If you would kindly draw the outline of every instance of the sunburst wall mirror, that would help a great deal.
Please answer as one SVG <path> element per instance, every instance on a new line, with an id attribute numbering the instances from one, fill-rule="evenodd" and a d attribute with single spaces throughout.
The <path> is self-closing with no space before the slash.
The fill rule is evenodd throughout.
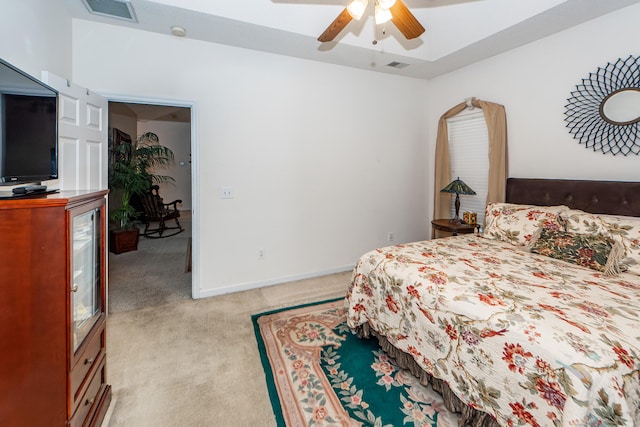
<path id="1" fill-rule="evenodd" d="M 565 117 L 569 131 L 578 142 L 595 151 L 601 151 L 605 154 L 617 155 L 640 154 L 640 57 L 629 56 L 626 60 L 621 58 L 600 68 L 582 81 L 571 94 L 566 106 Z"/>

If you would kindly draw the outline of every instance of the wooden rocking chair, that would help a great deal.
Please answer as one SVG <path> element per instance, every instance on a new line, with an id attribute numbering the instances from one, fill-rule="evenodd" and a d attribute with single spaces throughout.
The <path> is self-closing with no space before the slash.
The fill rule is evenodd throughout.
<path id="1" fill-rule="evenodd" d="M 182 200 L 178 199 L 170 203 L 164 203 L 158 192 L 159 186 L 154 184 L 146 195 L 142 196 L 142 204 L 145 216 L 144 220 L 145 226 L 143 236 L 151 238 L 158 238 L 169 237 L 185 231 L 179 222 L 180 213 L 177 207 L 177 203 L 182 203 Z M 167 226 L 165 222 L 171 220 L 175 220 L 176 226 Z M 151 222 L 158 222 L 158 228 L 149 228 Z M 168 234 L 164 234 L 166 230 L 173 230 Z"/>

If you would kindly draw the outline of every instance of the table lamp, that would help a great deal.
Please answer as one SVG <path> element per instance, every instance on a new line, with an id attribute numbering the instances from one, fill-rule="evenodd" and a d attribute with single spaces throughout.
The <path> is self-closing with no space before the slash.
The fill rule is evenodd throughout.
<path id="1" fill-rule="evenodd" d="M 453 181 L 441 190 L 441 192 L 448 193 L 456 193 L 455 206 L 455 217 L 449 220 L 450 223 L 461 224 L 463 222 L 459 216 L 460 201 L 459 194 L 471 195 L 475 195 L 477 193 L 470 188 L 470 187 L 457 177 L 457 179 Z"/>

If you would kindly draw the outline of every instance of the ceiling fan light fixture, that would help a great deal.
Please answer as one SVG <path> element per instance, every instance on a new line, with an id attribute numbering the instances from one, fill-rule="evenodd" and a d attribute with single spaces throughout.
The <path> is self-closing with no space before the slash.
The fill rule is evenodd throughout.
<path id="1" fill-rule="evenodd" d="M 375 9 L 374 16 L 376 25 L 384 24 L 391 20 L 400 33 L 408 40 L 416 38 L 425 32 L 424 28 L 407 7 L 402 0 L 374 0 Z M 371 0 L 349 0 L 348 4 L 317 39 L 322 43 L 333 41 L 345 28 L 353 19 L 358 20 L 362 18 Z M 386 34 L 386 27 L 383 27 L 383 34 Z M 381 7 L 391 5 L 390 8 Z M 378 43 L 374 40 L 374 44 Z"/>
<path id="2" fill-rule="evenodd" d="M 383 24 L 391 20 L 392 18 L 392 14 L 390 10 L 382 8 L 381 6 L 377 4 L 375 8 L 375 21 L 377 25 Z"/>
<path id="3" fill-rule="evenodd" d="M 390 9 L 396 2 L 396 0 L 377 0 L 377 5 L 384 9 Z"/>
<path id="4" fill-rule="evenodd" d="M 360 20 L 363 15 L 366 8 L 368 4 L 369 0 L 352 0 L 347 6 L 347 10 L 349 14 L 353 19 Z"/>

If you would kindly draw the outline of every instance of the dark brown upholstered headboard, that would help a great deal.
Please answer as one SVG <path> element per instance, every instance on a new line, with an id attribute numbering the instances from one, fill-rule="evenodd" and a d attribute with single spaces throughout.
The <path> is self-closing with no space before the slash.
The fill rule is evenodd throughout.
<path id="1" fill-rule="evenodd" d="M 506 201 L 510 203 L 539 205 L 543 206 L 564 205 L 587 212 L 640 217 L 640 182 L 603 181 L 549 179 L 509 178 L 507 182 L 506 193 Z"/>

